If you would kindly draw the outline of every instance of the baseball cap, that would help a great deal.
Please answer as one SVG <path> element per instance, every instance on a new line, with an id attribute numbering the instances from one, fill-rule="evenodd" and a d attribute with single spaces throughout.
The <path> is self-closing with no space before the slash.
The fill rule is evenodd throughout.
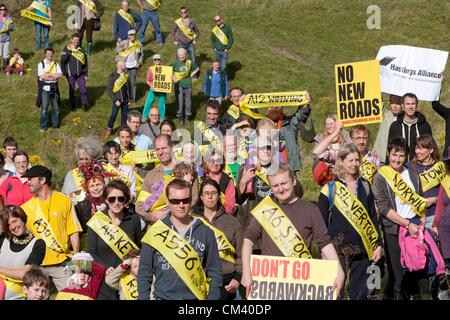
<path id="1" fill-rule="evenodd" d="M 52 172 L 47 167 L 40 165 L 36 165 L 27 170 L 27 171 L 22 177 L 26 178 L 41 177 L 45 177 L 47 181 L 51 179 L 52 177 Z"/>
<path id="2" fill-rule="evenodd" d="M 153 60 L 157 59 L 161 60 L 161 55 L 159 54 L 154 54 L 152 58 Z"/>
<path id="3" fill-rule="evenodd" d="M 128 32 L 128 35 L 135 35 L 136 34 L 136 30 L 132 29 L 131 28 Z"/>

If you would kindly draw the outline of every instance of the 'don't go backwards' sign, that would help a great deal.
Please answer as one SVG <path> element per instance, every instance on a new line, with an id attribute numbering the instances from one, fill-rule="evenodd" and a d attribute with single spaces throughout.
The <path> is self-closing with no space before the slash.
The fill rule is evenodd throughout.
<path id="1" fill-rule="evenodd" d="M 352 126 L 358 124 L 366 124 L 382 122 L 382 105 L 380 85 L 380 70 L 379 61 L 374 60 L 358 62 L 336 65 L 335 67 L 337 110 L 339 120 L 343 122 L 344 126 Z"/>

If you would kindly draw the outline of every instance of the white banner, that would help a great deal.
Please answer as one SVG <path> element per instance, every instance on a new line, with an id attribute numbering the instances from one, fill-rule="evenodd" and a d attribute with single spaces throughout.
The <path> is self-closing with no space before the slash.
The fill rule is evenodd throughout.
<path id="1" fill-rule="evenodd" d="M 419 100 L 432 101 L 439 100 L 439 98 L 443 75 L 448 56 L 448 52 L 430 49 L 400 45 L 382 46 L 377 55 L 376 59 L 380 61 L 381 87 L 381 91 L 387 93 L 402 96 L 406 93 L 410 92 L 416 94 Z"/>

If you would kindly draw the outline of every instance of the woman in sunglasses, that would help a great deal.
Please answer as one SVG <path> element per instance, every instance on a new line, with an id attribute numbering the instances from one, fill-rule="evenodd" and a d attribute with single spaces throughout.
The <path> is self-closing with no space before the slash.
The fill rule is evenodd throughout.
<path id="1" fill-rule="evenodd" d="M 94 260 L 102 264 L 107 268 L 106 275 L 109 275 L 114 269 L 118 265 L 122 262 L 125 254 L 132 250 L 140 248 L 140 241 L 142 236 L 141 223 L 138 215 L 128 208 L 130 200 L 130 192 L 126 184 L 121 181 L 110 181 L 103 192 L 103 196 L 106 200 L 107 209 L 96 213 L 87 223 L 88 229 L 88 252 L 93 256 Z M 105 284 L 103 284 L 97 300 L 117 300 L 118 296 L 116 291 Z"/>
<path id="2" fill-rule="evenodd" d="M 217 240 L 221 235 L 225 235 L 226 241 L 221 240 L 217 243 L 221 260 L 223 283 L 221 290 L 221 299 L 226 300 L 234 300 L 238 292 L 240 280 L 242 272 L 241 255 L 241 250 L 243 238 L 243 230 L 241 225 L 237 218 L 226 214 L 223 206 L 220 200 L 220 195 L 221 191 L 218 183 L 211 179 L 206 179 L 201 183 L 200 190 L 200 197 L 196 205 L 193 209 L 194 214 L 195 214 L 211 225 Z"/>
<path id="3" fill-rule="evenodd" d="M 150 109 L 155 99 L 158 98 L 158 106 L 160 115 L 160 119 L 162 122 L 165 118 L 165 109 L 166 93 L 162 92 L 154 92 L 154 68 L 150 67 L 149 66 L 146 78 L 146 82 L 149 87 L 149 89 L 144 108 L 143 113 L 143 117 L 142 122 L 147 121 Z M 153 56 L 154 66 L 161 66 L 161 54 L 154 54 Z"/>

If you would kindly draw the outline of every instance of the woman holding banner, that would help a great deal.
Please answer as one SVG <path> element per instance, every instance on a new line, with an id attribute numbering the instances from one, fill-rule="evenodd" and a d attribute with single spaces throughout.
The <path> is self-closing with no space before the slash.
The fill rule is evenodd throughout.
<path id="1" fill-rule="evenodd" d="M 334 172 L 334 179 L 324 186 L 320 194 L 318 205 L 328 229 L 330 235 L 339 255 L 340 262 L 350 282 L 349 287 L 349 295 L 351 300 L 367 300 L 367 282 L 369 275 L 367 271 L 372 261 L 377 262 L 382 256 L 382 240 L 375 207 L 373 194 L 369 182 L 360 176 L 360 155 L 358 150 L 353 144 L 344 144 L 338 152 Z"/>
<path id="2" fill-rule="evenodd" d="M 428 277 L 443 273 L 445 268 L 443 260 L 434 242 L 429 233 L 424 227 L 425 220 L 424 215 L 425 208 L 430 206 L 435 202 L 435 198 L 424 198 L 422 188 L 421 180 L 415 168 L 405 168 L 404 165 L 409 151 L 405 140 L 400 137 L 389 141 L 387 150 L 388 154 L 387 166 L 381 167 L 375 176 L 373 187 L 376 205 L 381 218 L 385 244 L 386 257 L 388 268 L 388 283 L 384 293 L 386 299 L 409 299 L 414 295 L 429 293 Z"/>
<path id="3" fill-rule="evenodd" d="M 52 13 L 51 9 L 52 5 L 50 0 L 34 0 L 32 4 L 25 10 L 31 11 L 35 14 L 43 18 L 42 21 L 49 21 L 45 24 L 34 20 L 35 25 L 36 43 L 36 50 L 41 49 L 41 35 L 43 32 L 43 40 L 44 48 L 50 48 L 50 42 L 49 35 L 52 17 Z"/>

